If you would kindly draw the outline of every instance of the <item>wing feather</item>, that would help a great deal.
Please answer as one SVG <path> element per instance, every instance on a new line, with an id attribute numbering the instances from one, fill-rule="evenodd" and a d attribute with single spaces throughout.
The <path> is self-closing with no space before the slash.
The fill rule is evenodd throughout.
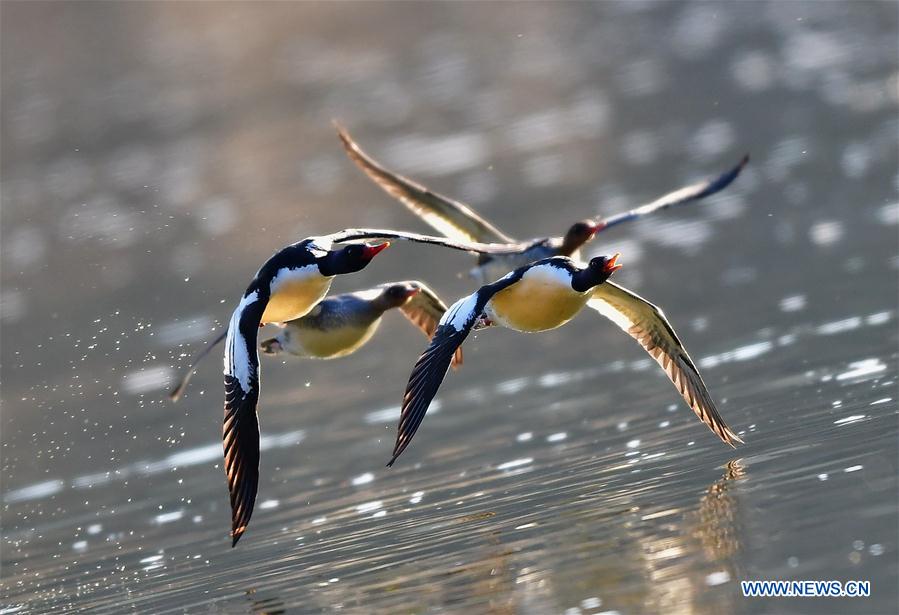
<path id="1" fill-rule="evenodd" d="M 341 243 L 362 240 L 401 240 L 440 246 L 457 250 L 480 254 L 516 254 L 520 252 L 524 244 L 510 243 L 485 243 L 453 240 L 445 237 L 440 237 L 400 231 L 380 229 L 346 229 L 326 237 L 333 243 Z"/>
<path id="2" fill-rule="evenodd" d="M 420 184 L 401 175 L 391 172 L 363 151 L 344 128 L 337 126 L 338 134 L 349 157 L 367 176 L 392 197 L 398 200 L 434 229 L 450 238 L 462 241 L 513 243 L 516 241 L 503 233 L 465 204 L 435 192 Z"/>
<path id="3" fill-rule="evenodd" d="M 396 441 L 391 459 L 387 465 L 391 466 L 410 443 L 422 421 L 430 404 L 444 379 L 454 355 L 473 328 L 488 302 L 494 294 L 520 280 L 524 267 L 492 283 L 481 287 L 478 291 L 457 301 L 444 313 L 428 346 L 419 358 L 413 368 L 404 394 Z"/>
<path id="4" fill-rule="evenodd" d="M 419 292 L 400 308 L 401 313 L 429 339 L 433 337 L 438 327 L 440 320 L 448 308 L 435 292 L 422 282 L 414 281 L 409 283 L 419 287 Z M 454 353 L 451 365 L 455 369 L 463 363 L 463 354 L 460 346 Z"/>
<path id="5" fill-rule="evenodd" d="M 702 378 L 679 338 L 660 309 L 637 295 L 607 280 L 595 288 L 588 305 L 611 320 L 640 344 L 664 371 L 688 405 L 702 422 L 706 424 L 721 440 L 732 446 L 743 441 L 727 425 L 720 415 Z"/>
<path id="6" fill-rule="evenodd" d="M 259 391 L 259 366 L 256 348 L 257 333 L 267 300 L 259 298 L 258 292 L 254 291 L 244 298 L 232 317 L 226 337 L 226 345 L 224 359 L 224 376 L 225 396 L 222 435 L 225 473 L 227 478 L 232 512 L 232 548 L 246 530 L 252 514 L 258 488 L 260 448 L 257 406 Z"/>
<path id="7" fill-rule="evenodd" d="M 601 225 L 601 231 L 621 223 L 631 221 L 659 211 L 697 201 L 721 191 L 733 182 L 748 162 L 750 157 L 746 154 L 738 164 L 726 172 L 714 178 L 687 186 L 669 193 L 647 204 L 623 213 L 617 214 L 600 221 Z"/>
<path id="8" fill-rule="evenodd" d="M 470 328 L 460 331 L 446 325 L 441 325 L 437 330 L 429 346 L 420 357 L 413 368 L 403 399 L 401 417 L 392 457 L 387 465 L 391 466 L 410 443 L 422 421 L 430 404 L 443 381 L 454 356 L 469 332 Z"/>
<path id="9" fill-rule="evenodd" d="M 227 332 L 223 332 L 212 341 L 195 357 L 179 383 L 175 388 L 170 391 L 169 396 L 173 402 L 177 402 L 182 396 L 200 361 L 219 343 L 225 339 Z"/>

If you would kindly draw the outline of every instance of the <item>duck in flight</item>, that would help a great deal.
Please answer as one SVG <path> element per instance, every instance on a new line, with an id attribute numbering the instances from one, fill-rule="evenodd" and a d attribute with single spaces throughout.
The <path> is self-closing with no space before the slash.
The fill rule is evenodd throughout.
<path id="1" fill-rule="evenodd" d="M 383 283 L 372 289 L 327 297 L 303 317 L 283 323 L 281 332 L 276 336 L 260 342 L 260 350 L 267 355 L 286 353 L 305 358 L 334 359 L 350 355 L 367 343 L 377 331 L 383 316 L 388 310 L 398 309 L 408 321 L 430 339 L 447 307 L 435 292 L 422 282 L 416 281 Z M 463 358 L 460 348 L 452 358 L 452 368 L 461 365 Z"/>
<path id="2" fill-rule="evenodd" d="M 462 241 L 507 244 L 515 249 L 507 254 L 480 254 L 472 275 L 482 283 L 497 278 L 510 271 L 534 261 L 554 256 L 566 256 L 579 261 L 579 249 L 598 233 L 625 222 L 635 220 L 656 212 L 701 200 L 722 190 L 735 180 L 749 160 L 748 154 L 734 167 L 717 177 L 676 190 L 640 207 L 606 218 L 587 219 L 574 223 L 562 237 L 543 237 L 524 241 L 512 238 L 465 204 L 435 192 L 423 185 L 389 170 L 361 149 L 346 130 L 335 123 L 336 129 L 348 156 L 367 176 L 391 196 L 398 200 L 430 226 L 447 237 Z"/>
<path id="3" fill-rule="evenodd" d="M 591 308 L 609 319 L 639 343 L 662 368 L 690 408 L 721 440 L 732 446 L 743 441 L 727 425 L 720 415 L 702 378 L 679 338 L 661 310 L 651 303 L 608 279 L 619 267 L 616 256 L 597 256 L 582 267 L 568 257 L 554 256 L 525 265 L 454 303 L 442 317 L 430 343 L 413 367 L 405 392 L 394 450 L 388 466 L 392 465 L 410 443 L 447 372 L 452 357 L 472 331 L 492 326 L 500 326 L 523 332 L 540 332 L 563 326 L 585 307 Z"/>
<path id="4" fill-rule="evenodd" d="M 258 483 L 259 447 L 259 428 L 256 408 L 260 390 L 257 346 L 257 332 L 262 325 L 285 323 L 305 316 L 325 297 L 335 276 L 360 271 L 393 240 L 404 240 L 435 245 L 476 253 L 508 253 L 508 246 L 462 242 L 450 239 L 402 232 L 367 229 L 352 229 L 328 235 L 308 238 L 283 248 L 266 261 L 251 281 L 231 317 L 225 338 L 224 363 L 225 396 L 223 430 L 224 465 L 228 482 L 232 512 L 232 547 L 246 530 L 254 506 Z M 374 245 L 351 243 L 341 248 L 338 244 L 364 240 L 388 240 Z"/>
<path id="5" fill-rule="evenodd" d="M 325 297 L 305 316 L 280 324 L 282 330 L 277 336 L 260 342 L 259 347 L 263 354 L 272 355 L 287 353 L 303 358 L 332 359 L 348 356 L 363 347 L 375 334 L 385 313 L 395 307 L 416 327 L 429 338 L 433 335 L 439 320 L 448 308 L 433 290 L 420 281 L 403 281 L 382 284 L 371 289 Z M 226 336 L 224 332 L 213 340 L 196 356 L 178 384 L 169 394 L 171 401 L 178 401 L 182 396 L 198 365 Z M 452 362 L 454 368 L 462 363 L 461 348 Z"/>

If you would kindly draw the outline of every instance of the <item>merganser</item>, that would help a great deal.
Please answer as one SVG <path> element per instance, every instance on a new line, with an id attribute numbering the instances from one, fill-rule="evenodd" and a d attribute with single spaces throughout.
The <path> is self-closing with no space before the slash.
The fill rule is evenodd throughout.
<path id="1" fill-rule="evenodd" d="M 389 170 L 361 149 L 345 129 L 334 123 L 347 154 L 367 176 L 391 196 L 398 200 L 425 222 L 444 235 L 458 240 L 508 244 L 516 248 L 512 253 L 504 255 L 481 254 L 471 274 L 482 283 L 497 278 L 507 272 L 534 261 L 554 256 L 567 256 L 579 261 L 579 249 L 599 232 L 659 211 L 700 200 L 724 189 L 738 176 L 749 159 L 748 154 L 733 168 L 715 178 L 697 183 L 671 192 L 647 204 L 608 218 L 587 219 L 574 223 L 562 237 L 543 237 L 525 241 L 514 239 L 478 214 L 470 206 L 435 192 L 423 185 Z"/>
<path id="2" fill-rule="evenodd" d="M 447 372 L 451 357 L 471 331 L 492 326 L 500 326 L 523 332 L 540 332 L 563 326 L 586 306 L 607 317 L 638 342 L 663 369 L 691 409 L 721 440 L 732 446 L 743 442 L 726 424 L 720 415 L 700 374 L 674 330 L 658 307 L 607 279 L 620 267 L 615 256 L 598 256 L 582 267 L 567 257 L 550 257 L 524 266 L 454 303 L 443 316 L 429 345 L 415 364 L 406 388 L 394 451 L 388 466 L 392 465 L 409 444 Z"/>
<path id="3" fill-rule="evenodd" d="M 384 312 L 397 307 L 408 320 L 430 338 L 436 329 L 439 319 L 448 308 L 433 290 L 420 281 L 402 281 L 382 284 L 372 289 L 330 296 L 325 298 L 303 317 L 279 325 L 284 329 L 275 337 L 259 342 L 260 350 L 267 355 L 276 355 L 284 352 L 305 358 L 332 359 L 350 355 L 367 343 L 377 330 Z M 226 336 L 226 330 L 210 342 L 193 360 L 176 387 L 169 392 L 170 399 L 177 402 L 183 394 L 198 365 Z M 462 363 L 461 348 L 452 362 L 454 368 Z"/>
<path id="4" fill-rule="evenodd" d="M 275 355 L 285 352 L 302 358 L 333 359 L 350 355 L 367 343 L 376 332 L 386 311 L 396 308 L 415 326 L 430 339 L 447 307 L 435 292 L 422 282 L 416 281 L 383 283 L 372 289 L 327 297 L 317 305 L 305 316 L 282 324 L 283 329 L 277 336 L 260 342 L 260 349 L 264 354 Z M 460 348 L 451 362 L 455 368 L 463 362 Z"/>
<path id="5" fill-rule="evenodd" d="M 231 318 L 225 339 L 224 366 L 225 396 L 223 430 L 224 464 L 229 487 L 232 512 L 232 547 L 245 531 L 252 513 L 258 487 L 259 429 L 256 408 L 260 390 L 257 345 L 257 331 L 262 325 L 284 323 L 304 316 L 325 297 L 335 276 L 360 271 L 381 251 L 389 246 L 389 242 L 367 245 L 354 243 L 338 248 L 334 244 L 368 239 L 383 240 L 399 239 L 442 246 L 477 253 L 508 253 L 508 246 L 454 241 L 450 239 L 389 230 L 351 229 L 325 236 L 311 237 L 281 249 L 264 263 L 248 286 Z"/>

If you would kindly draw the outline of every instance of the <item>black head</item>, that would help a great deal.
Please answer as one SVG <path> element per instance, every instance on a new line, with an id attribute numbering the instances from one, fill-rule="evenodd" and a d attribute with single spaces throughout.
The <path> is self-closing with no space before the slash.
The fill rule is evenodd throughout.
<path id="1" fill-rule="evenodd" d="M 596 233 L 600 229 L 600 225 L 595 221 L 587 219 L 576 223 L 570 227 L 565 236 L 563 242 L 561 249 L 561 254 L 568 256 L 592 239 Z"/>
<path id="2" fill-rule="evenodd" d="M 412 297 L 420 292 L 421 288 L 416 284 L 409 282 L 401 282 L 387 285 L 386 285 L 379 298 L 385 309 L 395 308 L 400 307 L 407 303 Z"/>
<path id="3" fill-rule="evenodd" d="M 584 292 L 604 282 L 616 271 L 622 267 L 616 262 L 621 254 L 617 253 L 611 256 L 599 256 L 592 258 L 586 267 L 576 272 L 573 277 L 572 287 L 579 292 Z"/>
<path id="4" fill-rule="evenodd" d="M 329 251 L 327 255 L 318 259 L 317 264 L 322 275 L 331 276 L 356 272 L 361 270 L 367 266 L 374 256 L 389 246 L 389 241 L 371 246 L 363 244 L 350 244 L 338 250 Z"/>

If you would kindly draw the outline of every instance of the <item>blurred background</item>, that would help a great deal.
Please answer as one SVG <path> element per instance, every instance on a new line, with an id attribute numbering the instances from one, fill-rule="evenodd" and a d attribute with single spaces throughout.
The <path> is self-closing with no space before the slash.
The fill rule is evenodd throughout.
<path id="1" fill-rule="evenodd" d="M 626 613 L 894 612 L 897 606 L 897 269 L 899 265 L 897 5 L 889 2 L 633 2 L 577 3 L 1 3 L 0 75 L 2 398 L 2 522 L 0 612 L 369 612 Z M 588 246 L 590 253 L 622 252 L 619 281 L 662 306 L 698 364 L 727 421 L 747 442 L 734 452 L 722 444 L 686 409 L 659 369 L 617 328 L 586 313 L 561 330 L 534 336 L 487 330 L 468 341 L 465 368 L 449 377 L 415 442 L 393 469 L 387 469 L 404 383 L 425 341 L 395 314 L 388 314 L 378 336 L 355 356 L 331 362 L 262 359 L 262 478 L 254 521 L 236 549 L 230 549 L 227 490 L 221 466 L 221 370 L 217 352 L 201 367 L 182 402 L 171 404 L 165 391 L 227 318 L 257 267 L 279 247 L 308 236 L 356 226 L 429 230 L 366 179 L 342 153 L 330 121 L 338 118 L 373 157 L 439 191 L 468 202 L 509 234 L 523 238 L 559 234 L 581 217 L 614 214 L 731 167 L 747 151 L 753 162 L 729 189 L 706 202 L 609 230 Z M 422 278 L 450 302 L 472 290 L 467 254 L 397 244 L 362 273 L 337 279 L 334 291 L 356 290 L 389 280 Z M 741 598 L 739 581 L 755 579 L 870 579 L 874 594 L 863 601 Z"/>

